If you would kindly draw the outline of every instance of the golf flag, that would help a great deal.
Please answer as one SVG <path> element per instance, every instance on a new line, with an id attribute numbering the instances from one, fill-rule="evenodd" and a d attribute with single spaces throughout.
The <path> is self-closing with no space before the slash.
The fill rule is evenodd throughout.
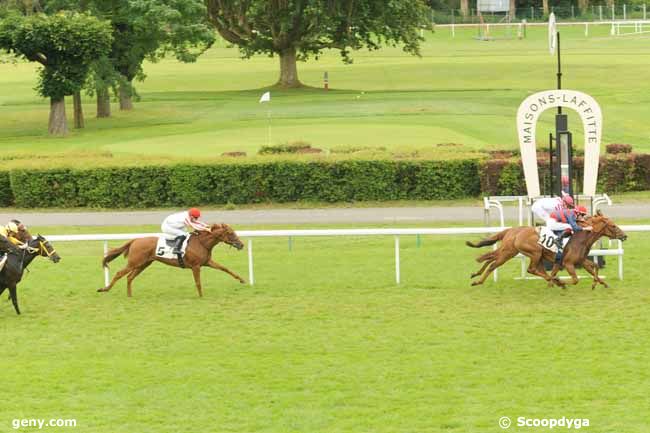
<path id="1" fill-rule="evenodd" d="M 271 96 L 270 92 L 265 92 L 261 97 L 259 101 L 259 103 L 270 102 L 271 98 Z"/>
<path id="2" fill-rule="evenodd" d="M 552 12 L 549 17 L 548 28 L 549 48 L 550 54 L 554 56 L 557 45 L 557 33 L 556 18 L 554 13 Z"/>

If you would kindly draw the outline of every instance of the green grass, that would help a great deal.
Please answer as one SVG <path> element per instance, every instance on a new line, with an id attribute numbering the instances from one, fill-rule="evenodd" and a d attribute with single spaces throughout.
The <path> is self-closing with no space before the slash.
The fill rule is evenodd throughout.
<path id="1" fill-rule="evenodd" d="M 45 163 L 50 165 L 70 163 L 70 157 L 81 152 L 102 164 L 141 163 L 144 157 L 163 163 L 181 158 L 214 158 L 226 151 L 245 151 L 253 155 L 267 140 L 267 107 L 272 109 L 272 144 L 302 140 L 329 150 L 350 147 L 385 148 L 402 156 L 416 155 L 443 158 L 501 148 L 516 149 L 515 113 L 519 103 L 530 93 L 555 86 L 555 60 L 548 55 L 545 27 L 530 27 L 527 40 L 474 41 L 475 30 L 458 30 L 452 40 L 449 29 L 439 28 L 435 34 L 427 33 L 421 59 L 407 55 L 396 48 L 356 53 L 354 65 L 342 65 L 336 53 L 326 53 L 320 60 L 298 65 L 302 81 L 313 88 L 294 91 L 274 91 L 271 105 L 258 104 L 262 90 L 274 82 L 278 72 L 277 59 L 262 57 L 241 61 L 237 50 L 219 43 L 195 64 L 181 64 L 171 60 L 146 65 L 147 80 L 137 86 L 142 98 L 133 113 L 118 113 L 108 120 L 95 120 L 93 100 L 86 99 L 87 128 L 64 139 L 53 139 L 46 136 L 48 102 L 38 98 L 33 90 L 36 81 L 35 68 L 32 64 L 0 65 L 0 148 L 5 157 L 19 154 L 61 156 Z M 578 89 L 596 97 L 604 111 L 604 142 L 630 142 L 638 151 L 650 151 L 650 133 L 646 120 L 650 115 L 650 85 L 645 81 L 650 50 L 647 37 L 609 37 L 609 26 L 590 26 L 590 37 L 584 37 L 584 27 L 562 28 L 564 87 Z M 539 141 L 545 144 L 545 131 L 552 129 L 552 112 L 543 115 Z M 579 148 L 582 138 L 577 116 L 570 119 Z M 328 71 L 333 92 L 321 91 L 323 72 Z M 450 142 L 462 144 L 452 148 L 434 146 Z M 16 166 L 31 162 L 22 160 L 9 163 Z"/>
<path id="2" fill-rule="evenodd" d="M 614 269 L 603 270 L 614 288 L 591 290 L 587 281 L 565 291 L 547 287 L 541 281 L 519 282 L 511 279 L 518 271 L 518 262 L 506 266 L 497 285 L 490 280 L 482 288 L 469 287 L 469 273 L 476 268 L 475 251 L 463 246 L 464 237 L 424 237 L 419 249 L 413 237 L 402 237 L 402 285 L 394 285 L 393 237 L 351 238 L 296 238 L 291 252 L 285 239 L 255 239 L 256 286 L 240 285 L 221 272 L 203 271 L 205 298 L 197 299 L 190 272 L 154 265 L 135 281 L 134 298 L 126 299 L 124 281 L 107 295 L 94 292 L 102 283 L 100 243 L 55 244 L 63 259 L 57 266 L 39 258 L 19 289 L 24 315 L 16 317 L 9 303 L 0 302 L 0 339 L 3 343 L 1 431 L 9 431 L 14 418 L 76 418 L 79 427 L 56 431 L 110 432 L 436 432 L 495 432 L 500 416 L 590 418 L 590 432 L 646 433 L 649 412 L 646 395 L 650 380 L 647 370 L 650 302 L 645 271 L 650 234 L 632 233 L 626 245 L 625 281 L 614 280 Z M 246 251 L 217 247 L 214 258 L 246 276 Z M 43 233 L 114 232 L 125 228 L 49 228 Z M 156 227 L 133 227 L 133 231 L 150 231 Z M 117 259 L 113 272 L 124 262 Z"/>

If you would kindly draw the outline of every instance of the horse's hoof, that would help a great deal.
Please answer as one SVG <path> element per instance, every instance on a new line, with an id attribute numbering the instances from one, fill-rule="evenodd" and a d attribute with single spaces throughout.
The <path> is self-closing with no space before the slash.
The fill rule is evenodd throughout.
<path id="1" fill-rule="evenodd" d="M 98 292 L 105 292 L 104 288 L 101 288 L 96 291 Z"/>
<path id="2" fill-rule="evenodd" d="M 241 279 L 238 281 L 242 284 L 245 284 L 247 282 L 245 280 Z"/>
<path id="3" fill-rule="evenodd" d="M 476 286 L 480 284 L 479 282 L 472 282 L 471 286 Z"/>

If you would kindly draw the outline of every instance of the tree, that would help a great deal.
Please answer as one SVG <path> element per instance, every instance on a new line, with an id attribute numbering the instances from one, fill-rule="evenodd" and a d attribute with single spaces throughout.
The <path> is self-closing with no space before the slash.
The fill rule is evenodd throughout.
<path id="1" fill-rule="evenodd" d="M 47 0 L 46 11 L 53 12 L 63 10 L 87 10 L 95 16 L 110 21 L 113 34 L 113 41 L 110 54 L 103 59 L 97 59 L 98 65 L 93 67 L 93 78 L 97 87 L 92 90 L 98 96 L 98 108 L 101 104 L 104 114 L 110 114 L 109 90 L 116 87 L 122 111 L 132 109 L 135 92 L 132 81 L 144 79 L 143 63 L 145 59 L 154 62 L 171 53 L 181 62 L 193 62 L 214 43 L 215 38 L 214 31 L 207 20 L 206 8 L 202 0 Z M 107 61 L 118 74 L 112 73 L 106 66 Z"/>
<path id="2" fill-rule="evenodd" d="M 26 17 L 14 14 L 10 15 L 0 22 L 0 49 L 7 50 L 30 61 L 37 62 L 42 66 L 39 72 L 39 81 L 36 89 L 39 94 L 50 99 L 49 133 L 53 135 L 65 135 L 67 131 L 67 122 L 65 112 L 65 97 L 79 91 L 85 82 L 91 64 L 94 59 L 108 53 L 111 45 L 111 30 L 108 24 L 88 15 L 75 13 L 62 13 L 54 15 L 37 14 Z"/>
<path id="3" fill-rule="evenodd" d="M 379 49 L 382 44 L 402 45 L 404 50 L 412 54 L 419 54 L 419 26 L 426 22 L 427 10 L 422 0 L 258 0 L 206 0 L 209 18 L 221 36 L 229 42 L 238 46 L 244 57 L 248 58 L 256 54 L 278 55 L 280 62 L 280 75 L 277 85 L 284 87 L 301 87 L 297 70 L 297 60 L 305 60 L 311 56 L 317 56 L 325 49 L 339 49 L 345 62 L 350 62 L 350 50 L 357 50 L 366 47 L 371 50 Z"/>
<path id="4" fill-rule="evenodd" d="M 201 0 L 94 0 L 92 6 L 99 16 L 105 16 L 110 19 L 113 31 L 114 43 L 109 57 L 115 69 L 122 77 L 118 84 L 119 90 L 120 110 L 132 110 L 132 99 L 134 95 L 133 80 L 145 78 L 142 66 L 145 59 L 155 61 L 172 52 L 178 60 L 185 62 L 193 62 L 214 43 L 214 33 L 206 19 L 206 9 Z"/>

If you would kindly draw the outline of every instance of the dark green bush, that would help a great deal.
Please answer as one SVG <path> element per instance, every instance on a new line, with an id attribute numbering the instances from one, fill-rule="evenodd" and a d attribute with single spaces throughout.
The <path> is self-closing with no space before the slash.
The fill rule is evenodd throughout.
<path id="1" fill-rule="evenodd" d="M 163 206 L 182 206 L 212 204 L 311 201 L 339 202 L 350 201 L 428 200 L 453 199 L 483 195 L 518 195 L 526 192 L 524 179 L 520 161 L 516 159 L 494 159 L 489 161 L 467 160 L 433 161 L 427 160 L 405 160 L 281 161 L 162 166 L 80 169 L 18 170 L 0 173 L 0 186 L 5 186 L 0 195 L 0 204 L 7 206 L 14 204 L 20 207 L 74 207 L 137 208 Z M 601 158 L 599 189 L 605 192 L 617 192 L 650 188 L 650 155 L 618 154 Z M 540 160 L 538 165 L 542 193 L 548 190 L 549 169 L 547 160 Z M 580 189 L 583 166 L 582 157 L 575 158 L 576 188 Z"/>

